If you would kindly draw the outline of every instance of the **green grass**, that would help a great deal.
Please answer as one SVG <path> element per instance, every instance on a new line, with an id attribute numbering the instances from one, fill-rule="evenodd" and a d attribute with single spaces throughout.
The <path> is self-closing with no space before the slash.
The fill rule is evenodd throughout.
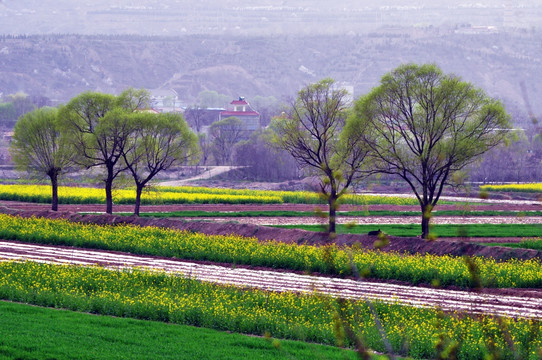
<path id="1" fill-rule="evenodd" d="M 520 242 L 514 243 L 484 243 L 480 245 L 491 246 L 503 246 L 513 248 L 522 248 L 527 249 L 542 250 L 542 238 L 537 238 L 533 239 L 527 239 Z"/>
<path id="2" fill-rule="evenodd" d="M 337 313 L 342 314 L 341 321 L 347 322 L 355 333 L 362 336 L 367 347 L 380 351 L 385 351 L 379 331 L 374 319 L 377 313 L 394 352 L 419 359 L 436 358 L 435 340 L 442 335 L 447 342 L 457 342 L 459 359 L 486 359 L 494 345 L 504 358 L 535 358 L 542 345 L 541 322 L 480 315 L 471 316 L 461 311 L 451 311 L 444 314 L 437 308 L 419 308 L 379 302 L 373 302 L 374 313 L 364 301 L 349 300 L 341 301 L 317 294 L 282 293 L 212 284 L 157 272 L 137 270 L 129 271 L 113 271 L 100 268 L 41 264 L 31 262 L 17 263 L 3 261 L 0 265 L 0 298 L 46 306 L 127 318 L 132 318 L 198 326 L 241 333 L 260 335 L 267 333 L 278 338 L 316 342 L 331 345 L 336 344 L 338 339 L 348 345 L 353 343 L 338 333 Z M 110 338 L 108 328 L 115 329 L 115 324 L 109 324 L 95 332 L 88 331 L 78 332 L 67 328 L 50 315 L 46 321 L 64 332 L 53 338 L 53 344 L 62 334 L 74 334 L 84 342 L 83 347 L 102 350 L 97 340 Z M 147 331 L 147 321 L 141 332 L 123 337 L 119 342 L 131 347 L 138 342 L 160 347 L 169 332 Z M 208 336 L 204 339 L 198 338 L 194 355 L 186 358 L 214 358 L 205 356 L 215 345 Z M 217 358 L 254 358 L 250 354 L 230 355 L 228 346 Z M 178 341 L 179 351 L 172 353 L 182 358 L 184 342 Z M 2 321 L 2 332 L 15 332 L 6 322 Z M 320 358 L 316 352 L 291 358 Z M 28 334 L 39 339 L 46 328 Z M 264 343 L 250 348 L 270 349 Z M 29 351 L 38 351 L 40 346 L 29 346 Z M 63 358 L 50 356 L 38 356 L 34 358 Z M 146 337 L 160 339 L 151 343 Z M 0 354 L 4 339 L 0 336 Z M 513 345 L 508 345 L 506 335 Z"/>
<path id="3" fill-rule="evenodd" d="M 0 359 L 201 359 L 304 359 L 312 357 L 316 359 L 355 359 L 354 352 L 338 348 L 295 341 L 281 340 L 276 348 L 271 340 L 209 329 L 150 321 L 94 315 L 63 310 L 53 309 L 0 301 Z"/>
<path id="4" fill-rule="evenodd" d="M 460 236 L 477 237 L 534 237 L 539 236 L 542 232 L 542 224 L 472 224 L 464 225 L 441 224 L 432 226 L 430 231 L 439 237 L 456 237 Z M 337 227 L 337 233 L 365 234 L 370 231 L 379 229 L 387 234 L 395 236 L 412 237 L 417 236 L 421 234 L 421 224 L 395 225 L 382 224 L 378 225 L 352 225 L 339 224 Z M 273 227 L 290 228 L 294 228 L 312 231 L 321 231 L 323 226 L 317 225 L 277 225 Z"/>
<path id="5" fill-rule="evenodd" d="M 175 217 L 267 217 L 302 217 L 315 216 L 315 211 L 247 211 L 231 212 L 209 211 L 176 211 L 174 212 L 147 212 L 139 213 L 141 217 L 174 218 Z M 436 211 L 431 214 L 436 217 L 451 216 L 514 216 L 518 217 L 529 216 L 542 216 L 542 211 L 529 211 L 525 212 L 503 211 L 473 211 L 451 210 L 445 210 L 443 211 Z M 346 211 L 337 213 L 339 217 L 369 217 L 384 216 L 397 217 L 410 216 L 421 217 L 421 211 L 400 211 L 372 210 L 370 211 Z M 134 213 L 118 213 L 119 215 L 128 216 Z"/>

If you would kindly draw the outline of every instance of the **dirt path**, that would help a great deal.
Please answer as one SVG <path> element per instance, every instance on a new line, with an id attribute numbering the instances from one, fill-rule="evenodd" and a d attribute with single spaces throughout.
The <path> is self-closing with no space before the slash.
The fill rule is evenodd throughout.
<path id="1" fill-rule="evenodd" d="M 257 288 L 273 291 L 286 292 L 320 293 L 342 298 L 379 300 L 390 303 L 399 303 L 416 307 L 437 307 L 451 311 L 461 311 L 516 317 L 542 319 L 542 290 L 493 289 L 491 293 L 478 293 L 463 291 L 426 288 L 387 283 L 304 275 L 296 273 L 244 268 L 236 268 L 157 257 L 133 255 L 124 253 L 55 246 L 49 246 L 0 241 L 0 261 L 17 260 L 30 260 L 39 262 L 88 266 L 97 264 L 110 269 L 133 267 L 142 267 L 154 270 L 162 270 L 210 282 Z"/>
<path id="2" fill-rule="evenodd" d="M 190 182 L 196 181 L 204 179 L 209 179 L 213 177 L 230 171 L 237 168 L 241 168 L 244 166 L 209 166 L 205 171 L 198 175 L 190 178 L 179 180 L 168 181 L 160 182 L 156 182 L 156 186 L 181 186 L 190 184 Z"/>

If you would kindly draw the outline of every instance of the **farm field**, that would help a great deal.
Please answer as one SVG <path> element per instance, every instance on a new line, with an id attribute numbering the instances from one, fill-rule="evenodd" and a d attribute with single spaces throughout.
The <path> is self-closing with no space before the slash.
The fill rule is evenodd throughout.
<path id="1" fill-rule="evenodd" d="M 0 301 L 0 311 L 2 318 L 0 359 L 47 359 L 101 359 L 105 360 L 121 358 L 138 359 L 227 359 L 236 358 L 281 359 L 304 358 L 317 354 L 326 359 L 355 359 L 354 352 L 333 347 L 296 341 L 268 339 L 231 333 L 204 328 L 182 325 L 173 325 L 160 322 L 89 314 Z M 202 348 L 201 343 L 207 344 Z"/>
<path id="2" fill-rule="evenodd" d="M 173 318 L 186 320 L 188 315 L 171 311 L 172 306 L 151 299 L 158 283 L 172 283 L 168 280 L 144 280 L 156 275 L 123 270 L 118 269 L 135 267 L 158 271 L 156 279 L 164 279 L 161 271 L 188 276 L 191 285 L 178 285 L 158 296 L 195 296 L 195 289 L 207 289 L 205 284 L 218 283 L 212 292 L 242 291 L 234 297 L 245 303 L 263 293 L 265 307 L 246 311 L 253 313 L 270 310 L 276 317 L 280 308 L 287 309 L 283 319 L 262 314 L 259 320 L 241 325 L 231 314 L 228 321 L 220 320 L 219 313 L 225 311 L 224 304 L 240 309 L 221 294 L 213 304 L 223 309 L 209 314 L 200 309 L 212 307 L 192 297 L 191 303 L 201 304 L 190 308 L 199 319 L 196 325 L 238 332 L 246 332 L 260 336 L 269 331 L 272 337 L 314 341 L 331 345 L 344 344 L 352 346 L 352 340 L 331 330 L 334 312 L 343 322 L 358 318 L 354 326 L 366 326 L 369 330 L 360 329 L 371 348 L 387 353 L 378 329 L 374 327 L 375 314 L 363 309 L 364 299 L 373 301 L 395 354 L 420 358 L 436 357 L 435 339 L 441 337 L 446 345 L 457 341 L 460 358 L 482 358 L 498 347 L 505 357 L 513 356 L 505 343 L 508 335 L 517 340 L 514 351 L 522 358 L 539 359 L 539 337 L 542 302 L 541 264 L 542 254 L 536 246 L 528 250 L 459 243 L 452 238 L 466 233 L 472 237 L 481 228 L 481 237 L 521 243 L 539 243 L 541 205 L 536 202 L 518 203 L 474 200 L 470 203 L 447 201 L 439 206 L 434 218 L 434 231 L 446 239 L 431 243 L 397 236 L 415 236 L 418 229 L 417 205 L 372 196 L 373 203 L 341 205 L 345 223 L 356 221 L 358 235 L 338 235 L 337 246 L 322 246 L 325 237 L 297 230 L 262 227 L 270 220 L 281 222 L 288 218 L 292 227 L 310 226 L 315 217 L 310 215 L 317 204 L 285 203 L 285 195 L 276 203 L 256 203 L 143 205 L 142 210 L 148 218 L 135 219 L 130 216 L 76 215 L 103 211 L 104 205 L 86 204 L 63 204 L 58 214 L 52 214 L 45 203 L 37 204 L 15 200 L 0 200 L 2 212 L 41 216 L 63 217 L 71 221 L 30 218 L 17 220 L 11 215 L 2 215 L 0 256 L 4 261 L 27 259 L 27 267 L 10 262 L 0 263 L 0 279 L 12 279 L 1 282 L 2 298 L 61 308 L 171 322 Z M 298 305 L 278 305 L 283 294 L 290 304 L 307 301 L 313 310 L 324 304 L 350 304 L 346 313 L 329 306 L 317 312 L 323 316 L 321 326 L 304 320 L 308 310 L 296 310 Z M 59 280 L 33 287 L 43 270 L 49 273 L 75 272 L 71 276 L 82 293 Z M 104 279 L 113 275 L 112 288 L 107 289 L 85 281 L 98 275 L 81 275 L 83 270 L 54 264 L 77 264 L 93 271 L 108 268 L 98 276 Z M 390 235 L 390 244 L 383 252 L 370 250 L 377 238 L 365 235 L 376 226 Z M 143 280 L 142 290 L 116 295 L 119 276 Z M 407 318 L 418 319 L 418 324 L 424 324 L 424 332 L 407 331 Z M 131 212 L 132 205 L 114 205 L 115 212 Z M 459 256 L 459 252 L 476 256 L 471 265 Z M 290 323 L 292 317 L 305 327 L 301 331 Z M 356 281 L 352 263 L 365 280 Z M 157 212 L 171 212 L 162 219 L 151 217 Z M 390 231 L 386 226 L 404 227 L 399 234 Z M 278 307 L 269 309 L 270 293 Z M 479 283 L 486 289 L 474 291 L 468 290 Z M 116 306 L 107 297 L 124 299 Z M 32 261 L 51 263 L 34 267 Z M 461 335 L 452 328 L 463 328 Z M 19 281 L 11 277 L 20 272 Z M 123 222 L 138 224 L 124 227 Z M 410 226 L 413 233 L 403 232 Z M 70 223 L 82 220 L 88 224 Z M 203 290 L 207 298 L 211 290 Z M 500 321 L 506 321 L 505 331 Z"/>

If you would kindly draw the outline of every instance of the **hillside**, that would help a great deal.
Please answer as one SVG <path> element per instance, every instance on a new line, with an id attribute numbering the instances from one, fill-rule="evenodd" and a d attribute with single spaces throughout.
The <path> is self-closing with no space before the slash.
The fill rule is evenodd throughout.
<path id="1" fill-rule="evenodd" d="M 356 98 L 376 85 L 383 74 L 404 62 L 437 63 L 445 71 L 454 73 L 482 88 L 491 95 L 503 99 L 513 113 L 527 112 L 520 84 L 524 82 L 527 95 L 535 114 L 542 113 L 542 34 L 533 30 L 502 33 L 466 34 L 453 29 L 435 28 L 388 28 L 361 36 L 284 36 L 252 37 L 200 36 L 168 37 L 54 35 L 20 37 L 4 36 L 0 38 L 0 93 L 7 94 L 19 91 L 47 96 L 57 103 L 64 102 L 82 91 L 91 90 L 116 93 L 129 86 L 151 89 L 174 89 L 185 104 L 191 104 L 201 90 L 212 90 L 232 96 L 274 96 L 278 98 L 293 96 L 302 85 L 327 77 L 353 84 Z M 526 120 L 525 116 L 518 115 L 516 120 Z"/>

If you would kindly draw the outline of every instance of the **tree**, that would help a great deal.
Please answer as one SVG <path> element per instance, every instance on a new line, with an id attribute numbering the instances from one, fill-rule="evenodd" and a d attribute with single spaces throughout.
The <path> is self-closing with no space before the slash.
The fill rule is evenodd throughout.
<path id="1" fill-rule="evenodd" d="M 217 108 L 223 107 L 228 104 L 231 99 L 229 95 L 220 94 L 215 91 L 204 90 L 199 93 L 198 96 L 199 103 L 205 108 L 213 107 Z"/>
<path id="2" fill-rule="evenodd" d="M 11 124 L 17 119 L 15 105 L 14 107 L 13 103 L 9 102 L 10 103 L 0 103 L 0 124 L 5 125 L 11 123 Z"/>
<path id="3" fill-rule="evenodd" d="M 106 198 L 106 212 L 111 214 L 113 205 L 112 194 L 113 181 L 126 168 L 121 168 L 119 162 L 122 158 L 122 153 L 130 132 L 126 117 L 122 114 L 127 111 L 118 105 L 121 100 L 113 95 L 91 92 L 85 92 L 74 98 L 66 105 L 59 110 L 59 116 L 67 136 L 76 153 L 76 163 L 88 169 L 94 167 L 105 167 L 105 173 L 104 179 Z"/>
<path id="4" fill-rule="evenodd" d="M 408 183 L 419 202 L 422 213 L 422 237 L 427 238 L 429 234 L 429 224 L 431 212 L 437 204 L 445 185 L 451 183 L 454 174 L 472 162 L 480 155 L 502 142 L 509 132 L 509 117 L 501 103 L 494 99 L 487 97 L 483 91 L 453 75 L 445 75 L 436 65 L 423 65 L 407 64 L 399 67 L 383 77 L 379 86 L 357 101 L 351 123 L 353 130 L 371 128 L 372 139 L 364 137 L 374 153 L 376 171 L 399 176 Z"/>
<path id="5" fill-rule="evenodd" d="M 243 123 L 238 117 L 229 117 L 213 123 L 210 127 L 209 132 L 212 139 L 213 147 L 213 154 L 218 166 L 221 165 L 231 164 L 234 145 L 241 140 L 243 132 Z"/>
<path id="6" fill-rule="evenodd" d="M 16 165 L 23 170 L 33 172 L 40 176 L 48 176 L 51 182 L 52 194 L 52 211 L 58 211 L 58 177 L 63 173 L 67 171 L 73 160 L 73 151 L 62 136 L 61 127 L 57 119 L 57 109 L 53 108 L 40 108 L 26 114 L 18 119 L 14 129 L 14 133 L 10 147 L 11 156 Z"/>
<path id="7" fill-rule="evenodd" d="M 201 155 L 199 164 L 203 166 L 206 166 L 208 159 L 210 155 L 212 146 L 206 134 L 204 133 L 199 133 L 198 136 L 199 146 Z"/>
<path id="8" fill-rule="evenodd" d="M 343 131 L 348 107 L 346 91 L 335 89 L 333 79 L 324 79 L 317 83 L 307 86 L 299 91 L 297 99 L 292 106 L 292 116 L 284 116 L 274 119 L 271 125 L 275 130 L 276 134 L 273 141 L 278 147 L 287 151 L 294 157 L 299 166 L 320 179 L 319 187 L 329 206 L 329 225 L 328 232 L 334 235 L 336 231 L 336 211 L 338 206 L 337 202 L 353 183 L 367 174 L 362 167 L 369 151 L 361 140 L 365 129 L 358 127 L 357 132 L 349 131 Z"/>
<path id="9" fill-rule="evenodd" d="M 273 130 L 269 128 L 255 131 L 251 136 L 249 140 L 240 142 L 236 147 L 235 156 L 235 164 L 241 166 L 238 171 L 244 179 L 254 181 L 262 181 L 275 182 L 299 178 L 299 170 L 294 158 L 285 150 L 274 148 L 268 144 L 272 141 Z"/>
<path id="10" fill-rule="evenodd" d="M 116 105 L 121 108 L 129 112 L 134 112 L 138 110 L 145 110 L 150 108 L 151 94 L 145 89 L 135 89 L 130 87 L 119 94 L 116 100 Z"/>
<path id="11" fill-rule="evenodd" d="M 17 119 L 21 116 L 35 109 L 36 107 L 29 96 L 21 92 L 15 94 L 11 94 L 7 96 L 8 102 L 12 103 L 15 109 L 15 119 Z"/>
<path id="12" fill-rule="evenodd" d="M 205 109 L 202 108 L 197 105 L 194 105 L 190 107 L 187 107 L 184 113 L 185 115 L 186 120 L 196 132 L 198 134 L 200 133 L 204 122 L 204 113 Z"/>
<path id="13" fill-rule="evenodd" d="M 145 113 L 123 114 L 129 118 L 128 122 L 131 129 L 131 136 L 122 154 L 124 161 L 136 184 L 136 200 L 134 214 L 139 216 L 142 190 L 160 171 L 166 170 L 177 164 L 197 161 L 198 153 L 198 138 L 189 128 L 181 115 L 169 113 L 159 114 Z"/>

